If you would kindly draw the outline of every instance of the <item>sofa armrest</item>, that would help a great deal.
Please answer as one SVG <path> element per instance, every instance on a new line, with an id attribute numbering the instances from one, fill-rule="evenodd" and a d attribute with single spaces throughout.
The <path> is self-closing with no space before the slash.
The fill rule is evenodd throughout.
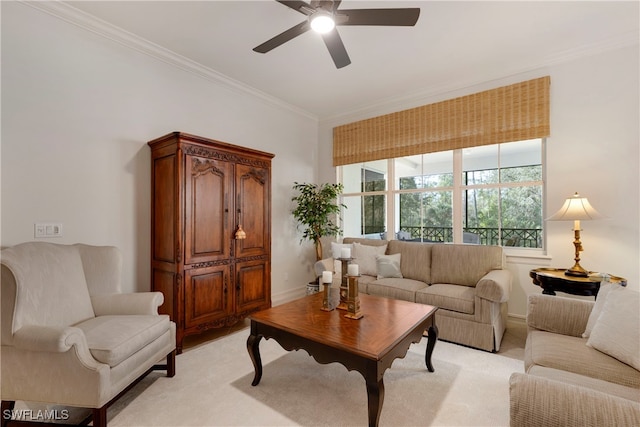
<path id="1" fill-rule="evenodd" d="M 103 295 L 96 295 L 91 297 L 92 305 L 96 316 L 109 315 L 129 315 L 138 314 L 153 315 L 158 314 L 157 308 L 164 302 L 164 295 L 160 292 L 139 292 L 135 293 L 122 293 Z"/>
<path id="2" fill-rule="evenodd" d="M 640 425 L 640 405 L 636 402 L 591 389 L 522 373 L 513 373 L 510 378 L 509 384 L 510 400 L 510 427 L 565 426 L 575 426 Z"/>
<path id="3" fill-rule="evenodd" d="M 476 286 L 476 295 L 481 298 L 500 303 L 508 301 L 510 295 L 512 284 L 512 276 L 510 270 L 492 270 L 479 280 Z"/>
<path id="4" fill-rule="evenodd" d="M 324 271 L 328 271 L 335 272 L 334 265 L 334 259 L 330 257 L 331 258 L 327 258 L 317 261 L 314 265 L 314 270 L 316 277 L 321 277 L 323 272 Z"/>
<path id="5" fill-rule="evenodd" d="M 86 348 L 86 340 L 82 330 L 75 327 L 59 327 L 32 325 L 28 325 L 22 327 L 13 334 L 13 345 L 16 349 L 30 351 L 61 353 L 68 351 L 73 345 L 84 344 Z"/>
<path id="6" fill-rule="evenodd" d="M 594 305 L 593 301 L 573 299 L 556 296 L 540 294 L 532 294 L 528 296 L 527 315 L 527 324 L 529 328 L 578 337 L 582 335 L 585 330 L 589 316 Z"/>

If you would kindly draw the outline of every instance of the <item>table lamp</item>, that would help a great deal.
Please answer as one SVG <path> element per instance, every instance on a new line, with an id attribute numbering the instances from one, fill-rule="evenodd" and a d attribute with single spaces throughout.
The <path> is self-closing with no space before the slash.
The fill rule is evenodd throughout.
<path id="1" fill-rule="evenodd" d="M 573 243 L 575 248 L 575 263 L 573 267 L 565 271 L 565 274 L 570 276 L 587 277 L 589 273 L 579 264 L 580 258 L 580 253 L 583 249 L 580 239 L 580 220 L 590 220 L 604 218 L 604 216 L 597 212 L 590 204 L 587 198 L 582 197 L 576 192 L 572 197 L 567 198 L 563 206 L 554 214 L 546 219 L 552 221 L 557 221 L 574 220 L 574 239 Z"/>

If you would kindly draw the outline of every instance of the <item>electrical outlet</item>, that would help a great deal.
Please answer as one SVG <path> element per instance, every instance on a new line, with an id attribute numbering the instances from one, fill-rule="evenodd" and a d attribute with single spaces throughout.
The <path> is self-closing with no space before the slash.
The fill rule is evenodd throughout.
<path id="1" fill-rule="evenodd" d="M 34 226 L 34 238 L 45 238 L 62 237 L 62 223 L 35 223 Z"/>

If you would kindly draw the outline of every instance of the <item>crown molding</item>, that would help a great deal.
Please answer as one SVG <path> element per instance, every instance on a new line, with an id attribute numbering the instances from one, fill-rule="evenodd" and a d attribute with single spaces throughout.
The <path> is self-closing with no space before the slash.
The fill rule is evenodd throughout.
<path id="1" fill-rule="evenodd" d="M 608 51 L 640 44 L 638 33 L 633 31 L 614 37 L 573 49 L 554 53 L 550 55 L 541 62 L 517 69 L 507 70 L 499 75 L 487 75 L 463 82 L 446 82 L 406 95 L 383 99 L 326 117 L 322 117 L 300 108 L 225 75 L 163 47 L 78 9 L 60 0 L 35 1 L 19 0 L 20 2 L 127 47 L 227 88 L 237 93 L 250 96 L 266 103 L 316 121 L 325 126 L 342 124 L 362 119 L 418 106 L 449 93 L 463 91 L 489 83 L 510 80 L 513 76 L 538 74 L 547 67 Z"/>
<path id="2" fill-rule="evenodd" d="M 568 50 L 561 51 L 550 54 L 544 60 L 537 63 L 532 63 L 527 66 L 506 70 L 499 75 L 490 75 L 478 76 L 472 80 L 446 82 L 435 87 L 427 87 L 407 95 L 401 95 L 391 98 L 387 98 L 327 117 L 323 117 L 320 121 L 321 126 L 336 126 L 373 117 L 420 106 L 440 100 L 449 99 L 451 95 L 460 96 L 472 93 L 480 86 L 493 87 L 517 82 L 521 79 L 527 79 L 539 77 L 549 74 L 548 67 L 615 50 L 640 45 L 640 40 L 638 32 L 630 31 L 620 35 Z"/>
<path id="3" fill-rule="evenodd" d="M 196 75 L 204 79 L 222 86 L 242 95 L 248 95 L 274 106 L 317 121 L 320 119 L 317 115 L 285 102 L 280 99 L 234 79 L 192 60 L 125 30 L 78 9 L 60 0 L 36 1 L 18 0 L 22 3 L 29 6 L 124 46 Z"/>

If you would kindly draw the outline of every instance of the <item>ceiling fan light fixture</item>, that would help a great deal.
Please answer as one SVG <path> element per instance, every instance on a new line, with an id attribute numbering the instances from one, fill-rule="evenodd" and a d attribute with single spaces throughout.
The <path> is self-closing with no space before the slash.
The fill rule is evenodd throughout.
<path id="1" fill-rule="evenodd" d="M 332 15 L 327 12 L 320 10 L 311 15 L 309 19 L 311 28 L 315 31 L 322 34 L 331 31 L 335 26 L 335 22 Z"/>

